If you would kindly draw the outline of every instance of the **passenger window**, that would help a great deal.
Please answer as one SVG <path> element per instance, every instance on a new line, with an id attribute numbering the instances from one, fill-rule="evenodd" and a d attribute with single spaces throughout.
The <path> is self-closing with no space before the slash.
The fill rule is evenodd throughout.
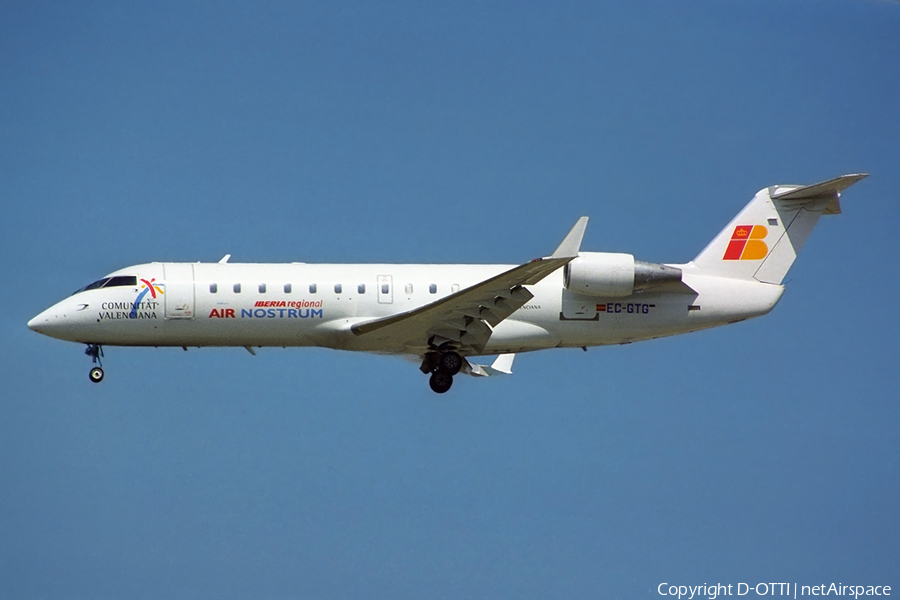
<path id="1" fill-rule="evenodd" d="M 365 294 L 366 288 L 365 284 L 359 284 L 358 287 L 358 293 L 361 294 Z"/>
<path id="2" fill-rule="evenodd" d="M 405 292 L 407 295 L 411 295 L 413 292 L 413 284 L 406 284 L 405 287 Z"/>
<path id="3" fill-rule="evenodd" d="M 236 283 L 233 285 L 233 289 L 234 293 L 238 294 L 241 293 L 241 285 L 240 283 Z"/>
<path id="4" fill-rule="evenodd" d="M 217 283 L 211 283 L 209 286 L 209 291 L 214 294 L 217 293 Z"/>
<path id="5" fill-rule="evenodd" d="M 266 285 L 265 283 L 261 283 L 258 287 L 259 293 L 263 294 L 266 293 Z"/>
<path id="6" fill-rule="evenodd" d="M 436 294 L 437 292 L 437 288 L 436 284 L 433 284 L 433 283 L 429 285 L 429 293 L 432 294 Z"/>
<path id="7" fill-rule="evenodd" d="M 317 284 L 313 283 L 309 285 L 309 293 L 312 294 L 316 294 L 317 292 Z"/>
<path id="8" fill-rule="evenodd" d="M 384 294 L 389 294 L 389 285 L 387 284 L 382 284 L 381 289 L 381 293 Z"/>
<path id="9" fill-rule="evenodd" d="M 284 293 L 286 294 L 290 294 L 292 291 L 292 286 L 290 283 L 286 283 L 285 285 L 284 283 Z"/>
<path id="10" fill-rule="evenodd" d="M 342 284 L 339 283 L 334 285 L 334 292 L 337 294 L 341 294 L 342 292 Z"/>

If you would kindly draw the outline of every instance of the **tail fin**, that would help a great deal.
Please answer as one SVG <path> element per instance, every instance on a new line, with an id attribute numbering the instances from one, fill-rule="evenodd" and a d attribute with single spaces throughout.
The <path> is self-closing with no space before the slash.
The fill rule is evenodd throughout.
<path id="1" fill-rule="evenodd" d="M 869 174 L 851 174 L 810 186 L 778 185 L 762 189 L 747 205 L 692 262 L 705 274 L 741 279 L 753 279 L 766 283 L 781 284 L 799 251 L 822 214 L 840 214 L 840 192 Z"/>

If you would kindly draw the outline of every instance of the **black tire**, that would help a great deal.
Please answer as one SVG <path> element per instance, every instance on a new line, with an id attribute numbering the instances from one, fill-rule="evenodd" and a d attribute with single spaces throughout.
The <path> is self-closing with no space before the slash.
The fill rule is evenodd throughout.
<path id="1" fill-rule="evenodd" d="M 444 372 L 452 376 L 458 374 L 462 367 L 463 359 L 457 352 L 446 352 L 441 355 L 439 363 L 439 369 Z"/>
<path id="2" fill-rule="evenodd" d="M 95 383 L 99 383 L 103 380 L 104 374 L 103 369 L 99 367 L 95 367 L 90 370 L 89 375 L 90 380 Z"/>
<path id="3" fill-rule="evenodd" d="M 431 388 L 435 393 L 442 394 L 448 391 L 452 385 L 453 379 L 452 375 L 441 371 L 436 371 L 431 376 L 429 382 Z"/>

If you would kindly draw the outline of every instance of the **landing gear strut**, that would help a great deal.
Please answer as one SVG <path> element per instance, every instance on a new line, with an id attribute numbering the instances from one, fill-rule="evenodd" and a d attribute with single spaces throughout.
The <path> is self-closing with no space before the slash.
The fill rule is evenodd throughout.
<path id="1" fill-rule="evenodd" d="M 103 357 L 103 351 L 101 345 L 97 344 L 88 344 L 85 354 L 91 357 L 95 366 L 89 371 L 89 379 L 95 383 L 99 383 L 104 378 L 104 372 L 102 368 L 101 357 Z"/>
<path id="2" fill-rule="evenodd" d="M 429 384 L 433 391 L 440 394 L 447 392 L 452 385 L 453 380 L 453 376 L 461 370 L 463 363 L 463 358 L 456 352 L 451 350 L 446 352 L 433 352 L 426 355 L 422 365 L 421 370 L 426 373 L 431 373 Z"/>

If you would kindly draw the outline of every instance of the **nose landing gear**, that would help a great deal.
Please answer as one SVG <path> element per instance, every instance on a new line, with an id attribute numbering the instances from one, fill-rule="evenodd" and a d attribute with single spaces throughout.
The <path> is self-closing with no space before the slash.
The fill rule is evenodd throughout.
<path id="1" fill-rule="evenodd" d="M 104 378 L 104 372 L 102 368 L 101 357 L 103 357 L 103 353 L 101 345 L 97 344 L 88 344 L 85 354 L 91 357 L 95 366 L 89 371 L 89 379 L 95 383 L 99 383 Z"/>
<path id="2" fill-rule="evenodd" d="M 429 384 L 433 391 L 440 394 L 447 392 L 452 385 L 453 380 L 453 376 L 461 370 L 463 363 L 463 359 L 456 351 L 446 351 L 448 352 L 430 353 L 426 356 L 422 366 L 422 370 L 427 373 L 431 373 Z"/>

